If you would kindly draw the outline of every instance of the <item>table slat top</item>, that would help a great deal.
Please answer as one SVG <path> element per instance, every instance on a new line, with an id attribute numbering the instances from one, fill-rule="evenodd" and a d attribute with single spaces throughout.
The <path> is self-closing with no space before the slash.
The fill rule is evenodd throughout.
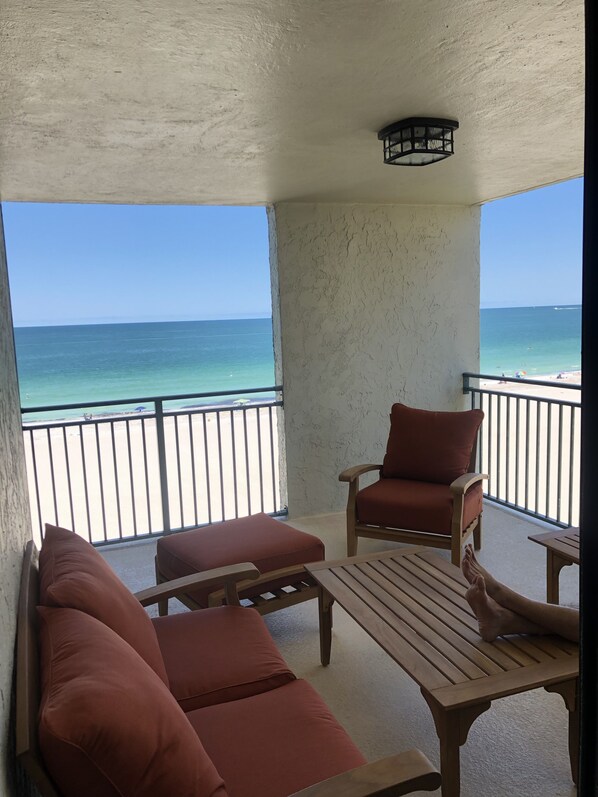
<path id="1" fill-rule="evenodd" d="M 529 536 L 528 539 L 543 546 L 573 563 L 579 564 L 579 555 L 580 537 L 578 528 L 571 528 Z"/>
<path id="2" fill-rule="evenodd" d="M 423 548 L 408 548 L 388 552 L 308 565 L 307 570 L 392 658 L 426 691 L 448 708 L 478 702 L 486 696 L 493 698 L 576 677 L 578 673 L 578 646 L 559 637 L 515 635 L 500 638 L 492 643 L 484 642 L 479 635 L 477 622 L 465 598 L 467 584 L 459 569 L 443 558 Z"/>

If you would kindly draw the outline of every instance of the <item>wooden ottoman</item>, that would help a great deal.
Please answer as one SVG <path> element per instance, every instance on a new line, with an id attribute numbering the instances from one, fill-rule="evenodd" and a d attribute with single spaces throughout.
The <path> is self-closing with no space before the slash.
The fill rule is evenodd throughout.
<path id="1" fill-rule="evenodd" d="M 304 564 L 324 560 L 325 556 L 324 544 L 318 537 L 295 529 L 261 512 L 255 515 L 210 525 L 161 537 L 157 543 L 156 566 L 156 582 L 160 583 L 211 569 L 249 561 L 260 570 L 260 578 L 239 583 L 238 590 L 242 603 L 264 614 L 316 597 L 318 593 L 315 579 L 305 571 Z M 178 596 L 179 600 L 193 610 L 222 604 L 225 600 L 224 591 L 211 592 L 205 589 Z M 168 599 L 159 603 L 159 615 L 168 614 Z"/>

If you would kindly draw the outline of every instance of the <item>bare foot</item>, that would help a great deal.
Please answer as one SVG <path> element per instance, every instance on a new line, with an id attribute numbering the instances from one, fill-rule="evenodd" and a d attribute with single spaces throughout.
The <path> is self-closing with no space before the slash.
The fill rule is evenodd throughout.
<path id="1" fill-rule="evenodd" d="M 479 624 L 479 632 L 482 639 L 488 642 L 492 642 L 501 634 L 513 632 L 511 628 L 514 617 L 513 613 L 499 605 L 487 594 L 485 582 L 483 575 L 477 575 L 472 582 L 465 596 Z"/>
<path id="2" fill-rule="evenodd" d="M 477 560 L 472 546 L 468 544 L 465 549 L 461 567 L 463 573 L 467 581 L 472 585 L 477 581 L 478 577 L 482 577 L 484 581 L 486 590 L 489 595 L 500 603 L 499 597 L 504 588 L 502 584 L 495 579 Z"/>

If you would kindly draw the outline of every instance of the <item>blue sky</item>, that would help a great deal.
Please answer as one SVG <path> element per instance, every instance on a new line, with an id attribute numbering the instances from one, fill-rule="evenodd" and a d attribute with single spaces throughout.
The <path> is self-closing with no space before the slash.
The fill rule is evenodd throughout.
<path id="1" fill-rule="evenodd" d="M 481 307 L 537 306 L 581 303 L 583 195 L 583 180 L 580 178 L 489 203 L 482 207 L 481 240 Z"/>
<path id="2" fill-rule="evenodd" d="M 213 318 L 264 317 L 271 314 L 267 220 L 265 208 L 87 205 L 4 203 L 3 210 L 14 322 L 16 326 L 134 321 L 185 320 Z M 482 209 L 481 244 L 481 307 L 569 304 L 581 303 L 582 179 L 578 179 L 487 204 Z"/>
<path id="3" fill-rule="evenodd" d="M 266 212 L 264 207 L 132 206 L 4 203 L 2 207 L 4 222 L 14 326 L 138 321 L 189 320 L 209 318 L 267 317 L 271 315 L 268 238 Z"/>

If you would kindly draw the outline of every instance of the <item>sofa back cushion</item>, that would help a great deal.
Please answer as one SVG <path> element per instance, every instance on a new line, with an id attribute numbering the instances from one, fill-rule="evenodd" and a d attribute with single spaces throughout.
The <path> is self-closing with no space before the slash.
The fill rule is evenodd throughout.
<path id="1" fill-rule="evenodd" d="M 227 797 L 223 782 L 184 713 L 162 681 L 131 647 L 113 631 L 92 617 L 76 610 L 39 607 L 42 693 L 39 724 L 40 747 L 48 770 L 64 797 L 128 797 Z"/>
<path id="2" fill-rule="evenodd" d="M 94 617 L 106 625 L 127 641 L 168 686 L 168 679 L 154 628 L 144 608 L 117 576 L 99 552 L 88 542 L 74 533 L 65 529 L 46 524 L 39 562 L 40 576 L 40 604 L 48 606 L 77 609 Z"/>
<path id="3" fill-rule="evenodd" d="M 415 409 L 396 402 L 391 409 L 391 426 L 383 464 L 382 477 L 448 484 L 469 471 L 470 461 L 478 430 L 485 415 L 480 409 L 459 412 L 440 412 Z"/>

